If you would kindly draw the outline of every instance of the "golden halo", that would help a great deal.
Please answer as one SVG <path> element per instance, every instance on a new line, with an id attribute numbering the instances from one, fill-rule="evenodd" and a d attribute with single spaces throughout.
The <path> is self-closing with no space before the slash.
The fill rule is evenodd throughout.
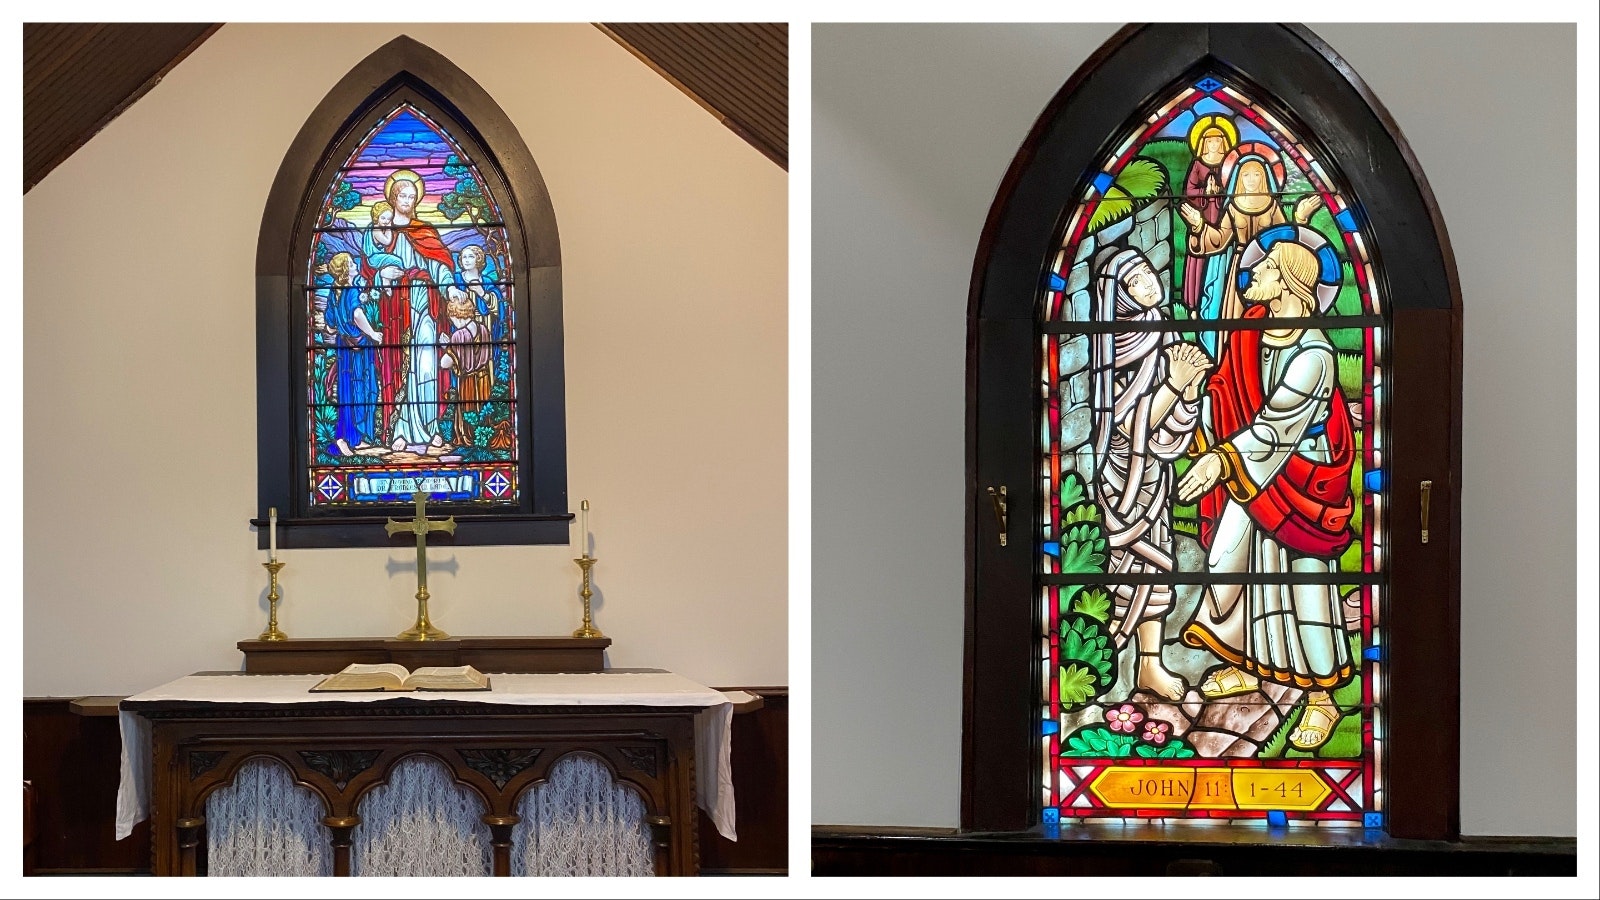
<path id="1" fill-rule="evenodd" d="M 413 183 L 417 191 L 416 203 L 420 205 L 426 193 L 426 183 L 418 173 L 408 169 L 398 169 L 389 175 L 385 182 L 383 194 L 386 200 L 393 204 L 393 197 L 392 193 L 395 182 L 403 180 Z"/>
<path id="2" fill-rule="evenodd" d="M 1229 117 L 1218 114 L 1199 117 L 1191 127 L 1188 134 L 1188 142 L 1194 155 L 1198 157 L 1201 138 L 1205 131 L 1213 127 L 1223 132 L 1227 143 L 1227 149 L 1231 149 L 1237 145 L 1239 140 L 1237 128 Z"/>

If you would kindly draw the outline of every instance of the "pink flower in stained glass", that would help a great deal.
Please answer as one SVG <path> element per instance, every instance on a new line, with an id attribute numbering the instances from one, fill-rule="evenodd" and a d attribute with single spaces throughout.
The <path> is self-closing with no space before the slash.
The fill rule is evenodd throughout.
<path id="1" fill-rule="evenodd" d="M 1124 704 L 1107 712 L 1106 720 L 1113 731 L 1132 734 L 1139 722 L 1143 721 L 1144 715 L 1134 706 L 1130 704 Z"/>
<path id="2" fill-rule="evenodd" d="M 1171 727 L 1168 723 L 1153 719 L 1145 723 L 1141 739 L 1149 743 L 1160 745 L 1165 743 L 1168 738 Z"/>

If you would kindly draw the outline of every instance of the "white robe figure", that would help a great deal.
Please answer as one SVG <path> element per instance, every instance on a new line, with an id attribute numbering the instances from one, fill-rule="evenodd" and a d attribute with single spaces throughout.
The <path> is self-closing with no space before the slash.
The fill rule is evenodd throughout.
<path id="1" fill-rule="evenodd" d="M 1131 331 L 1095 335 L 1093 349 L 1097 464 L 1094 491 L 1104 517 L 1109 553 L 1107 577 L 1114 598 L 1113 639 L 1121 647 L 1141 623 L 1163 618 L 1170 609 L 1174 592 L 1171 584 L 1116 584 L 1119 575 L 1167 574 L 1175 570 L 1171 521 L 1173 463 L 1186 449 L 1199 420 L 1198 402 L 1160 397 L 1160 390 L 1168 381 L 1170 366 L 1163 350 L 1178 341 L 1175 332 Z M 1132 296 L 1122 281 L 1148 260 L 1136 250 L 1123 250 L 1105 263 L 1099 281 L 1097 321 L 1152 322 L 1165 320 L 1160 300 L 1147 308 Z"/>
<path id="2" fill-rule="evenodd" d="M 401 403 L 395 425 L 394 437 L 410 444 L 427 444 L 438 435 L 439 396 L 438 391 L 438 330 L 430 309 L 428 285 L 414 281 L 408 291 L 412 324 L 407 351 L 407 372 L 399 399 Z M 450 267 L 417 253 L 404 229 L 397 229 L 393 252 L 405 269 L 423 269 L 441 291 L 455 283 Z"/>

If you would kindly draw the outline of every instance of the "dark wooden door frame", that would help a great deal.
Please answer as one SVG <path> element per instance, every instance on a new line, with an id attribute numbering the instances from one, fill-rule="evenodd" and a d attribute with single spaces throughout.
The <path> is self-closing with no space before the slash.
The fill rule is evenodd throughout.
<path id="1" fill-rule="evenodd" d="M 1017 831 L 1038 825 L 1039 796 L 1037 603 L 1031 540 L 1017 540 L 1001 548 L 986 486 L 1035 484 L 1038 286 L 1082 183 L 1135 113 L 1201 69 L 1226 71 L 1274 98 L 1298 121 L 1353 194 L 1390 321 L 1389 590 L 1386 645 L 1388 722 L 1386 830 L 1393 837 L 1446 840 L 1459 836 L 1459 513 L 1461 446 L 1461 297 L 1450 242 L 1433 194 L 1398 126 L 1361 79 L 1325 42 L 1303 26 L 1260 24 L 1127 25 L 1083 63 L 1045 108 L 1005 174 L 979 240 L 969 296 L 965 550 L 966 609 L 961 826 L 966 831 Z M 1030 534 L 1038 501 L 1024 486 L 1009 493 L 1012 533 Z M 1420 480 L 1432 479 L 1432 541 L 1418 543 Z"/>
<path id="2" fill-rule="evenodd" d="M 303 302 L 311 230 L 322 205 L 315 199 L 368 130 L 401 101 L 411 103 L 451 133 L 484 179 L 484 190 L 499 206 L 512 251 L 515 313 L 519 507 L 492 511 L 465 505 L 438 504 L 437 514 L 454 514 L 461 525 L 454 535 L 437 540 L 455 545 L 567 543 L 570 519 L 566 489 L 563 332 L 560 244 L 552 202 L 538 167 L 510 117 L 471 76 L 435 51 L 403 34 L 371 53 L 342 78 L 317 105 L 286 152 L 267 198 L 256 253 L 258 476 L 258 541 L 264 550 L 268 508 L 279 508 L 280 542 L 285 548 L 389 545 L 381 526 L 388 515 L 409 515 L 410 506 L 308 510 L 304 360 L 305 306 Z"/>

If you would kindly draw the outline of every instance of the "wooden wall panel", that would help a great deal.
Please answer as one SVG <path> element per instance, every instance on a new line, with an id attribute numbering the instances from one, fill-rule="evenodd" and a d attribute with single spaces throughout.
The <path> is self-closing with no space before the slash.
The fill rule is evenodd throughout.
<path id="1" fill-rule="evenodd" d="M 149 872 L 151 859 L 148 823 L 141 823 L 127 840 L 114 840 L 116 796 L 120 771 L 120 738 L 117 716 L 83 716 L 70 711 L 71 698 L 28 698 L 23 700 L 23 778 L 33 783 L 35 838 L 31 849 L 37 874 L 98 873 L 103 874 Z"/>
<path id="2" fill-rule="evenodd" d="M 750 713 L 736 714 L 733 719 L 732 760 L 738 842 L 732 842 L 720 836 L 707 817 L 702 816 L 700 824 L 701 869 L 703 874 L 782 874 L 787 872 L 789 799 L 788 792 L 788 693 L 786 688 L 724 688 L 720 690 L 746 690 L 764 697 L 763 707 Z"/>

